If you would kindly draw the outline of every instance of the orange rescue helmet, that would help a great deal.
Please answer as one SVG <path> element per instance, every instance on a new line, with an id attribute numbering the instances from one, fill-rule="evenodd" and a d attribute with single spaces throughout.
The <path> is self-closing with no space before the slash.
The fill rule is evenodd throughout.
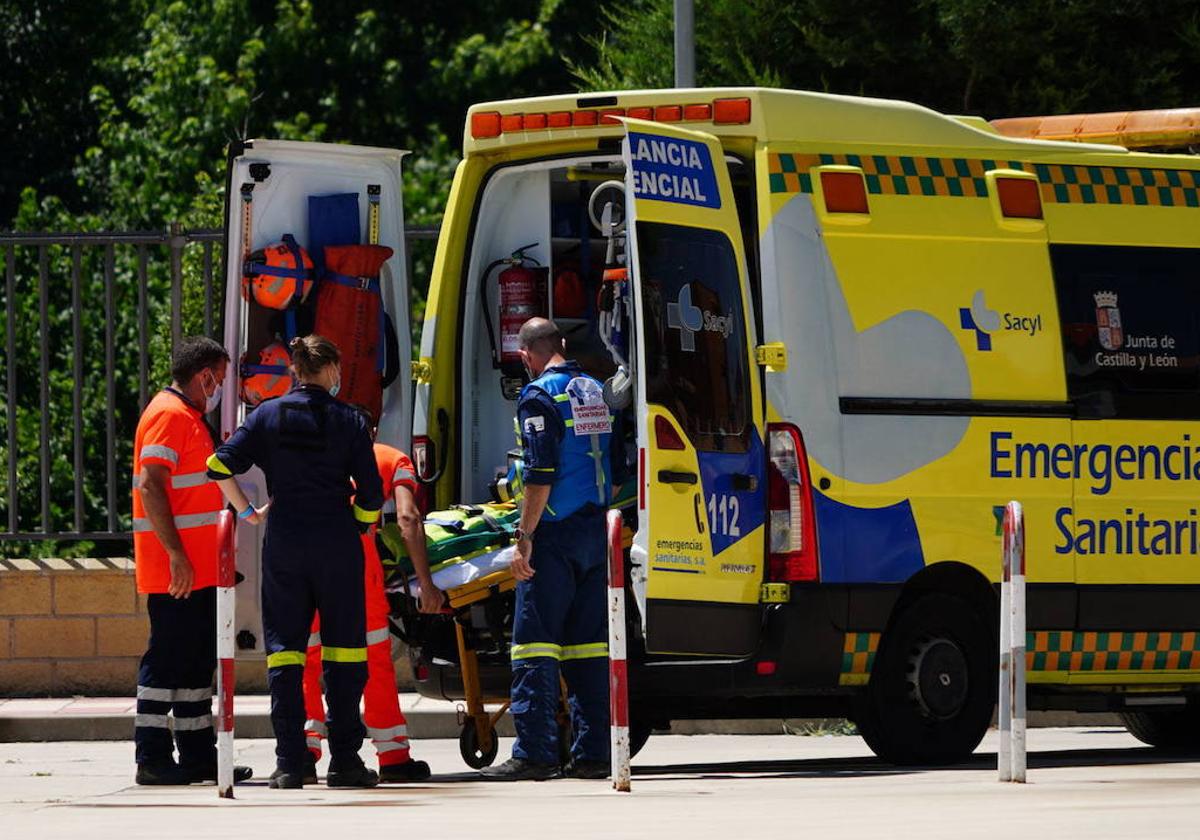
<path id="1" fill-rule="evenodd" d="M 285 234 L 283 240 L 251 254 L 243 266 L 243 291 L 264 307 L 284 311 L 294 304 L 306 300 L 313 286 L 314 265 L 306 250 L 299 246 L 292 234 Z"/>
<path id="2" fill-rule="evenodd" d="M 292 381 L 289 370 L 290 356 L 282 343 L 274 342 L 263 348 L 257 355 L 257 363 L 251 362 L 252 354 L 248 353 L 243 356 L 241 366 L 241 399 L 250 406 L 256 406 L 265 399 L 282 396 L 290 390 Z"/>

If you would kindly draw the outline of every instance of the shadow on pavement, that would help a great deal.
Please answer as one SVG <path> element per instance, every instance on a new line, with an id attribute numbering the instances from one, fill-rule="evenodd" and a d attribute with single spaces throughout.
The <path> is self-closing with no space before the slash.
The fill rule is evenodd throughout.
<path id="1" fill-rule="evenodd" d="M 765 778 L 781 778 L 815 776 L 839 777 L 900 775 L 933 771 L 969 771 L 994 770 L 997 766 L 996 752 L 978 752 L 965 762 L 953 765 L 895 766 L 874 757 L 855 757 L 698 763 L 673 765 L 636 766 L 632 768 L 635 777 L 663 777 L 700 776 L 712 778 L 746 776 Z M 1197 755 L 1171 753 L 1148 747 L 1037 751 L 1028 753 L 1028 768 L 1043 769 L 1100 766 L 1127 766 L 1194 762 L 1198 760 Z"/>

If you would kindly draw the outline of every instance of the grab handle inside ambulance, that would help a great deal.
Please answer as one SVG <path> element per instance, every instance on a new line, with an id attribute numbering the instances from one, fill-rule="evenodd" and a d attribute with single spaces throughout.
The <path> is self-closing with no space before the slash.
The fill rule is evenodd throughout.
<path id="1" fill-rule="evenodd" d="M 439 408 L 436 413 L 438 429 L 441 440 L 441 446 L 431 437 L 426 440 L 426 453 L 424 461 L 416 471 L 416 479 L 419 484 L 427 486 L 435 485 L 443 475 L 447 458 L 443 456 L 439 461 L 438 452 L 449 453 L 449 433 L 450 423 L 447 411 L 443 408 Z M 425 474 L 431 470 L 432 474 Z"/>

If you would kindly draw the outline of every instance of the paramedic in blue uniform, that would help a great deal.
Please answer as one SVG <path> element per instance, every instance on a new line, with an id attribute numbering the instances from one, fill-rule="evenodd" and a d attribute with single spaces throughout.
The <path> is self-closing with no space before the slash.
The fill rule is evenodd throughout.
<path id="1" fill-rule="evenodd" d="M 340 352 L 330 340 L 312 334 L 290 342 L 292 372 L 298 384 L 288 395 L 263 402 L 209 460 L 209 476 L 218 481 L 228 501 L 252 524 L 265 519 L 262 597 L 272 724 L 276 739 L 277 768 L 269 780 L 272 788 L 301 788 L 307 758 L 302 677 L 314 611 L 320 612 L 330 765 L 326 783 L 331 787 L 371 787 L 379 781 L 376 772 L 365 767 L 358 754 L 365 732 L 358 710 L 367 674 L 364 562 L 360 536 L 378 517 L 383 499 L 368 421 L 358 410 L 335 399 L 340 383 Z M 253 508 L 232 477 L 258 465 L 265 475 L 271 510 Z"/>
<path id="2" fill-rule="evenodd" d="M 560 668 L 567 684 L 574 735 L 567 775 L 585 778 L 605 778 L 609 771 L 609 733 L 605 518 L 611 492 L 611 416 L 599 382 L 566 358 L 562 336 L 553 321 L 537 317 L 523 324 L 519 336 L 521 356 L 532 381 L 522 389 L 516 412 L 524 450 L 523 501 L 512 572 L 518 581 L 512 643 L 511 709 L 517 736 L 510 761 L 482 771 L 486 777 L 498 780 L 550 779 L 561 776 L 557 717 Z"/>

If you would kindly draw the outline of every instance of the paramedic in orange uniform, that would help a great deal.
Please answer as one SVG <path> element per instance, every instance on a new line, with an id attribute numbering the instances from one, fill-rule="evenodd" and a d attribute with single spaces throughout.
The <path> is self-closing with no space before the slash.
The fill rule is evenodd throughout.
<path id="1" fill-rule="evenodd" d="M 378 756 L 380 783 L 422 781 L 430 777 L 429 764 L 411 758 L 406 723 L 398 700 L 389 626 L 389 608 L 384 585 L 384 574 L 373 529 L 362 537 L 365 562 L 368 679 L 364 691 L 364 722 Z M 398 523 L 421 588 L 420 610 L 426 613 L 435 613 L 441 610 L 444 594 L 433 584 L 426 552 L 426 542 L 422 518 L 415 501 L 416 485 L 414 467 L 409 457 L 398 449 L 376 442 L 374 453 L 386 500 L 384 512 L 394 503 Z M 313 761 L 306 772 L 306 781 L 316 783 L 316 762 L 321 756 L 321 741 L 325 734 L 324 711 L 320 682 L 321 670 L 320 623 L 318 614 L 310 638 L 304 677 L 307 745 Z"/>
<path id="2" fill-rule="evenodd" d="M 216 780 L 216 747 L 211 711 L 212 683 L 216 661 L 216 517 L 224 505 L 219 488 L 207 479 L 205 462 L 214 450 L 214 435 L 203 416 L 218 405 L 229 356 L 220 344 L 202 336 L 183 339 L 173 354 L 171 372 L 174 381 L 151 400 L 138 422 L 133 449 L 133 523 L 137 589 L 146 595 L 151 635 L 138 672 L 135 739 L 138 785 L 167 785 Z M 249 767 L 236 767 L 235 781 L 243 781 L 253 775 Z M 178 764 L 172 754 L 178 747 Z"/>

